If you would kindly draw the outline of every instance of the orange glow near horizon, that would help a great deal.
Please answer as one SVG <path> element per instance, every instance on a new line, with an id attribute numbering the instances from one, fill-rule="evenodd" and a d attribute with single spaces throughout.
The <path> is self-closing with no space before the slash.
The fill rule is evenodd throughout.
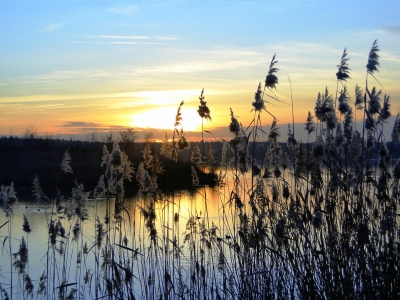
<path id="1" fill-rule="evenodd" d="M 198 97 L 201 91 L 195 90 L 177 90 L 149 91 L 111 94 L 81 95 L 48 95 L 17 97 L 7 97 L 1 98 L 3 111 L 8 111 L 2 121 L 0 134 L 11 135 L 19 135 L 25 132 L 26 128 L 33 127 L 39 135 L 80 134 L 86 134 L 90 132 L 103 132 L 120 131 L 127 127 L 142 129 L 173 131 L 175 118 L 180 101 L 186 102 L 181 108 L 182 118 L 182 126 L 185 132 L 201 132 L 202 120 L 197 112 L 199 102 Z M 251 104 L 255 95 L 251 91 L 241 90 L 226 92 L 206 89 L 205 93 L 207 104 L 211 111 L 212 121 L 204 120 L 204 129 L 213 132 L 222 128 L 228 128 L 230 121 L 230 107 L 239 121 L 245 129 L 252 121 L 255 116 Z M 278 124 L 292 123 L 291 106 L 289 101 L 283 97 L 285 103 L 275 102 L 267 103 L 266 107 L 278 120 Z M 313 114 L 313 101 L 302 101 L 300 94 L 295 101 L 295 123 L 304 123 L 309 109 Z M 274 117 L 265 112 L 261 112 L 261 125 L 269 127 Z M 192 139 L 198 139 L 197 135 Z"/>
<path id="2" fill-rule="evenodd" d="M 174 126 L 175 118 L 177 111 L 177 107 L 165 107 L 161 108 L 154 108 L 150 110 L 138 113 L 131 116 L 132 122 L 131 120 L 130 126 L 133 127 L 147 128 L 162 129 L 173 130 Z M 201 119 L 196 110 L 186 110 L 182 107 L 182 126 L 185 131 L 201 131 Z"/>

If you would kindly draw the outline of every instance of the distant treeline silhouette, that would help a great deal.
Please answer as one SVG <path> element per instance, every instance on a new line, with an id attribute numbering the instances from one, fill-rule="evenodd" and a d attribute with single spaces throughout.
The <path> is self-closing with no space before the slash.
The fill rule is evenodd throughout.
<path id="1" fill-rule="evenodd" d="M 0 142 L 0 183 L 7 184 L 13 182 L 20 196 L 28 200 L 32 197 L 31 189 L 33 180 L 37 175 L 46 192 L 51 195 L 56 193 L 56 188 L 66 194 L 73 186 L 73 182 L 83 183 L 87 190 L 93 190 L 98 183 L 98 179 L 105 171 L 100 165 L 104 144 L 111 151 L 113 143 L 93 142 L 74 140 L 7 137 L 1 137 Z M 202 149 L 201 142 L 192 142 L 190 149 L 183 150 L 179 155 L 179 163 L 173 163 L 159 154 L 162 143 L 152 142 L 150 144 L 153 152 L 160 156 L 164 171 L 159 177 L 159 187 L 163 189 L 192 189 L 190 161 L 193 149 L 197 145 Z M 119 143 L 121 150 L 126 153 L 136 170 L 142 158 L 145 143 L 136 142 L 134 143 Z M 60 173 L 60 164 L 64 153 L 68 148 L 72 158 L 71 163 L 74 173 Z M 249 142 L 249 152 L 254 153 L 255 161 L 261 161 L 264 153 L 260 142 L 255 143 L 254 152 L 253 147 L 254 143 Z M 400 157 L 400 143 L 387 142 L 387 146 L 390 151 L 393 162 Z M 222 142 L 211 142 L 210 145 L 213 151 L 217 167 L 221 159 Z M 137 193 L 137 183 L 135 178 L 126 184 L 127 195 Z M 199 180 L 204 180 L 209 184 L 213 184 L 214 176 L 202 174 Z M 280 143 L 281 147 L 286 148 L 286 143 Z"/>
<path id="2" fill-rule="evenodd" d="M 33 180 L 37 175 L 46 194 L 53 195 L 59 190 L 66 194 L 74 185 L 74 181 L 84 184 L 86 190 L 93 190 L 97 184 L 100 176 L 104 173 L 104 168 L 100 166 L 104 144 L 111 151 L 114 143 L 93 142 L 74 140 L 6 137 L 0 137 L 0 182 L 7 185 L 13 182 L 20 198 L 28 200 L 33 197 L 31 190 Z M 192 149 L 188 149 L 181 152 L 179 158 L 180 162 L 176 164 L 165 158 L 161 157 L 164 172 L 159 177 L 159 187 L 163 189 L 191 189 L 192 185 L 190 160 Z M 142 159 L 145 143 L 119 143 L 121 150 L 126 153 L 136 170 Z M 60 173 L 60 165 L 64 152 L 68 149 L 71 156 L 71 166 L 74 171 L 73 173 Z M 126 183 L 126 194 L 133 194 L 137 193 L 138 186 L 134 176 L 131 182 Z M 202 175 L 199 180 L 206 180 L 208 184 L 214 184 L 214 174 Z M 159 154 L 162 143 L 150 142 L 153 153 Z M 221 146 L 220 143 L 215 142 L 211 144 L 215 152 L 217 161 L 220 156 L 219 150 Z"/>

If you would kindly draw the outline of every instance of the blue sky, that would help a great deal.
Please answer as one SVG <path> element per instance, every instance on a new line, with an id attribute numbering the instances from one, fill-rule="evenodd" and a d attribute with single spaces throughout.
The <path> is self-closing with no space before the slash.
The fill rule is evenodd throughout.
<path id="1" fill-rule="evenodd" d="M 203 86 L 213 120 L 208 126 L 223 135 L 230 121 L 229 112 L 230 106 L 245 125 L 251 118 L 251 105 L 258 83 L 264 80 L 272 57 L 276 53 L 279 69 L 276 95 L 285 103 L 272 103 L 266 107 L 283 125 L 290 121 L 290 78 L 295 108 L 295 122 L 304 123 L 308 109 L 313 111 L 317 94 L 327 86 L 333 95 L 336 89 L 336 68 L 344 48 L 347 47 L 352 80 L 347 83 L 350 90 L 356 83 L 365 84 L 365 67 L 370 48 L 374 40 L 378 38 L 381 69 L 376 75 L 386 92 L 391 96 L 393 115 L 398 112 L 400 92 L 400 1 L 315 1 L 311 0 L 303 1 L 16 1 L 0 0 L 0 134 L 19 134 L 32 125 L 42 134 L 84 133 L 94 130 L 100 131 L 119 130 L 128 126 L 167 129 L 173 122 L 174 112 L 183 99 L 186 103 L 183 110 L 184 124 L 188 130 L 194 130 L 201 123 L 196 116 L 199 95 Z M 265 115 L 265 125 L 272 121 Z"/>

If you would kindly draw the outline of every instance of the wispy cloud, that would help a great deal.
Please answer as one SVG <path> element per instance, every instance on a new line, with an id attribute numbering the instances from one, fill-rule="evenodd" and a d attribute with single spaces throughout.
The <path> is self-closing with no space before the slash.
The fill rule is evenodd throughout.
<path id="1" fill-rule="evenodd" d="M 129 40 L 133 39 L 138 40 L 160 40 L 164 41 L 169 40 L 179 40 L 183 39 L 181 37 L 171 36 L 157 36 L 137 35 L 132 35 L 134 36 L 128 35 L 94 35 L 96 36 L 90 35 L 92 36 L 85 36 L 92 39 L 112 39 L 110 40 L 117 39 L 124 39 Z"/>
<path id="2" fill-rule="evenodd" d="M 63 93 L 66 84 L 73 85 L 82 82 L 88 83 L 82 92 L 90 94 L 93 87 L 100 84 L 103 92 L 110 92 L 106 85 L 112 85 L 114 91 L 118 90 L 122 92 L 137 91 L 139 86 L 147 90 L 158 90 L 166 86 L 170 89 L 184 89 L 201 84 L 218 91 L 233 87 L 241 92 L 251 84 L 255 85 L 264 79 L 272 57 L 276 52 L 278 61 L 280 90 L 284 95 L 288 85 L 287 73 L 296 90 L 300 94 L 316 93 L 335 80 L 336 67 L 339 62 L 343 51 L 343 47 L 334 47 L 321 43 L 299 43 L 293 42 L 275 44 L 256 47 L 237 47 L 225 45 L 206 50 L 174 48 L 164 49 L 158 60 L 144 63 L 139 59 L 128 60 L 122 65 L 102 66 L 80 70 L 60 70 L 46 73 L 20 77 L 10 80 L 9 85 L 23 86 L 26 90 L 34 90 L 37 94 L 46 92 L 34 88 L 43 83 L 44 87 L 51 88 L 53 93 Z M 365 62 L 368 49 L 361 50 L 349 47 L 352 79 L 349 83 L 360 82 L 364 76 Z M 389 61 L 399 63 L 399 58 L 395 52 L 381 51 L 382 65 L 394 68 L 395 64 L 384 63 Z M 91 42 L 139 43 L 152 41 L 143 39 L 126 41 L 117 39 L 106 40 L 96 41 Z M 150 99 L 165 98 L 165 94 L 162 96 L 154 95 L 142 98 Z M 128 95 L 132 97 L 139 98 L 144 95 Z"/>
<path id="3" fill-rule="evenodd" d="M 21 108 L 18 110 L 32 113 L 45 112 L 53 111 L 58 112 L 68 106 L 64 103 L 53 103 L 55 104 L 49 103 L 43 103 L 42 101 L 42 104 L 30 105 L 26 105 L 25 103 L 25 109 L 21 109 Z"/>
<path id="4" fill-rule="evenodd" d="M 214 62 L 210 61 L 200 61 L 188 63 L 182 63 L 166 65 L 162 65 L 150 67 L 143 67 L 134 69 L 135 73 L 148 74 L 164 74 L 168 73 L 170 74 L 205 72 L 226 70 L 230 70 L 242 67 L 255 65 L 251 62 L 242 60 L 244 61 L 237 60 L 237 61 Z"/>
<path id="5" fill-rule="evenodd" d="M 394 26 L 390 26 L 384 27 L 384 30 L 389 33 L 397 35 L 400 35 L 400 25 L 392 25 Z"/>
<path id="6" fill-rule="evenodd" d="M 260 48 L 245 48 L 226 46 L 219 46 L 209 50 L 202 50 L 172 49 L 168 58 L 161 60 L 154 64 L 141 64 L 137 62 L 133 65 L 129 65 L 104 69 L 68 70 L 60 70 L 48 73 L 22 77 L 20 82 L 33 84 L 37 82 L 52 83 L 78 80 L 117 79 L 119 83 L 133 80 L 142 82 L 159 84 L 160 80 L 164 82 L 173 82 L 189 80 L 188 74 L 193 74 L 194 78 L 201 76 L 203 82 L 206 77 L 212 77 L 214 82 L 223 80 L 222 74 L 229 72 L 234 75 L 237 80 L 241 80 L 249 74 L 254 74 L 248 80 L 252 81 L 254 76 L 266 69 L 275 51 L 279 53 L 280 68 L 285 67 L 282 63 L 286 61 L 285 65 L 289 63 L 296 67 L 302 69 L 307 67 L 300 58 L 306 53 L 315 61 L 320 61 L 321 65 L 326 63 L 327 55 L 316 57 L 310 49 L 318 49 L 320 53 L 334 52 L 340 59 L 341 52 L 336 49 L 330 49 L 321 45 L 308 45 L 300 44 L 298 45 L 276 45 Z M 148 40 L 126 41 L 114 39 L 110 41 L 88 41 L 84 43 L 119 43 L 123 44 L 148 43 Z M 336 65 L 338 61 L 332 61 L 332 65 Z M 290 73 L 296 72 L 291 68 Z M 322 65 L 317 67 L 322 69 Z"/>
<path id="7" fill-rule="evenodd" d="M 96 36 L 87 36 L 90 38 L 109 39 L 153 39 L 149 36 L 130 36 L 112 35 L 98 35 Z"/>
<path id="8" fill-rule="evenodd" d="M 87 42 L 89 41 L 71 41 L 71 43 L 84 44 L 120 44 L 133 45 L 137 45 L 141 44 L 146 45 L 160 45 L 163 43 L 151 42 L 139 42 L 121 41 L 107 41 L 109 42 L 104 41 L 98 42 L 100 41 Z"/>
<path id="9" fill-rule="evenodd" d="M 162 40 L 181 40 L 183 39 L 179 37 L 169 36 L 160 36 L 156 37 L 157 39 Z"/>
<path id="10" fill-rule="evenodd" d="M 103 70 L 98 69 L 96 70 L 86 70 L 80 71 L 68 70 L 56 71 L 49 73 L 42 74 L 30 76 L 26 76 L 22 77 L 22 81 L 26 83 L 44 82 L 48 82 L 72 80 L 85 78 L 89 79 L 90 78 L 108 77 L 113 74 Z"/>
<path id="11" fill-rule="evenodd" d="M 119 131 L 125 128 L 125 127 L 117 125 L 102 124 L 93 122 L 75 121 L 71 121 L 60 124 L 59 127 L 62 128 L 69 130 L 73 130 L 75 132 L 82 133 L 93 132 L 114 131 Z"/>
<path id="12" fill-rule="evenodd" d="M 256 51 L 252 49 L 237 48 L 225 46 L 221 46 L 208 50 L 194 50 L 188 51 L 185 49 L 174 49 L 172 55 L 178 59 L 171 61 L 166 61 L 160 64 L 152 65 L 137 65 L 123 67 L 131 75 L 138 74 L 136 75 L 149 74 L 155 75 L 176 74 L 184 74 L 204 72 L 221 71 L 231 70 L 251 67 L 266 63 L 272 58 L 266 56 L 262 51 Z"/>
<path id="13" fill-rule="evenodd" d="M 108 8 L 107 11 L 114 13 L 120 14 L 129 15 L 138 11 L 139 7 L 138 5 L 129 5 L 131 6 L 116 7 Z"/>
<path id="14" fill-rule="evenodd" d="M 45 28 L 46 31 L 56 31 L 60 29 L 61 29 L 66 26 L 67 23 L 52 23 L 54 24 L 50 24 L 47 26 Z"/>
<path id="15" fill-rule="evenodd" d="M 400 62 L 400 57 L 394 53 L 392 52 L 386 51 L 382 51 L 380 54 L 380 56 L 381 58 L 386 60 L 387 61 L 393 62 L 399 64 Z"/>
<path id="16" fill-rule="evenodd" d="M 103 127 L 103 125 L 96 123 L 91 122 L 75 121 L 72 121 L 62 124 L 63 127 L 86 127 L 94 128 Z"/>
<path id="17" fill-rule="evenodd" d="M 177 41 L 183 39 L 175 36 L 158 36 L 136 35 L 91 35 L 89 36 L 83 36 L 87 40 L 73 40 L 69 43 L 82 44 L 95 44 L 99 45 L 114 44 L 119 45 L 117 44 L 124 45 L 161 45 L 167 41 Z"/>
<path id="18" fill-rule="evenodd" d="M 67 99 L 69 103 L 72 100 L 85 100 L 96 99 L 111 98 L 116 94 L 96 94 L 84 95 L 80 94 L 70 95 L 58 95 L 55 94 L 51 95 L 28 95 L 24 96 L 4 97 L 0 97 L 0 104 L 9 104 L 13 105 L 18 103 L 23 104 L 46 102 L 51 102 L 60 101 L 65 102 Z M 118 96 L 121 97 L 123 96 Z"/>

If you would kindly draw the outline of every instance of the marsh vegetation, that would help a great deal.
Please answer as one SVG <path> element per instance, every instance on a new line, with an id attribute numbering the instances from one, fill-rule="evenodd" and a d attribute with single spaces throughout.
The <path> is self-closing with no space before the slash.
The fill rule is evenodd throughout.
<path id="1" fill-rule="evenodd" d="M 305 116 L 305 130 L 316 137 L 315 143 L 300 143 L 289 126 L 287 142 L 284 148 L 278 141 L 277 121 L 267 103 L 279 100 L 274 92 L 278 84 L 278 62 L 273 55 L 264 84 L 258 85 L 252 105 L 253 120 L 245 129 L 230 108 L 232 140 L 221 142 L 221 161 L 217 162 L 212 147 L 196 147 L 191 148 L 192 168 L 192 181 L 197 199 L 190 210 L 183 204 L 184 198 L 178 193 L 166 194 L 159 187 L 159 180 L 164 171 L 159 155 L 153 151 L 149 143 L 143 146 L 141 161 L 133 165 L 117 142 L 110 148 L 104 146 L 100 163 L 104 173 L 93 190 L 85 190 L 83 183 L 77 182 L 68 196 L 60 193 L 53 197 L 46 196 L 37 177 L 33 182 L 33 194 L 37 203 L 46 204 L 46 247 L 43 257 L 45 267 L 40 278 L 31 278 L 29 266 L 30 228 L 28 218 L 13 213 L 13 206 L 17 200 L 13 183 L 1 187 L 0 201 L 3 211 L 0 232 L 2 236 L 2 256 L 10 256 L 9 265 L 1 265 L 0 290 L 3 299 L 31 298 L 38 299 L 335 299 L 394 299 L 400 296 L 400 262 L 399 199 L 400 161 L 391 159 L 392 150 L 399 145 L 400 121 L 397 115 L 391 138 L 383 136 L 383 129 L 391 115 L 389 96 L 383 94 L 376 76 L 379 66 L 379 48 L 376 40 L 368 53 L 365 87 L 357 86 L 351 93 L 345 83 L 350 77 L 348 53 L 344 50 L 336 72 L 337 88 L 333 96 L 327 89 L 317 95 L 314 109 Z M 179 164 L 181 153 L 190 147 L 182 127 L 181 102 L 177 111 L 172 137 L 166 133 L 159 153 L 170 161 Z M 211 206 L 209 190 L 200 182 L 199 170 L 215 174 L 217 199 Z M 134 178 L 138 183 L 138 193 L 134 200 L 127 201 L 124 185 Z M 204 89 L 200 95 L 199 117 L 207 120 L 211 118 Z M 74 158 L 66 149 L 59 169 L 64 175 L 74 171 L 70 166 Z M 24 237 L 13 235 L 16 218 L 22 219 Z M 89 215 L 87 205 L 102 205 L 102 214 Z M 353 124 L 356 111 L 363 121 L 363 127 L 355 131 Z M 90 232 L 83 231 L 89 220 L 93 225 Z M 218 212 L 218 218 L 211 216 L 209 206 Z M 272 124 L 266 131 L 263 121 Z"/>

